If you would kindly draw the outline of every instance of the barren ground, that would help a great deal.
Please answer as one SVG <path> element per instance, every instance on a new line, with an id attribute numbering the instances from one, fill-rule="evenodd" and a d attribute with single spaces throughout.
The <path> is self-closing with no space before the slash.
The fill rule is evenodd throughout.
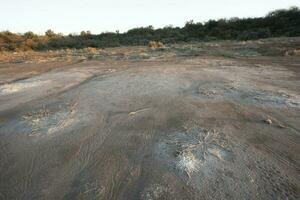
<path id="1" fill-rule="evenodd" d="M 0 199 L 139 199 L 299 199 L 300 187 L 300 57 L 286 54 L 300 43 L 299 38 L 241 43 L 213 43 L 176 45 L 164 50 L 150 50 L 144 47 L 116 48 L 108 49 L 88 54 L 73 52 L 63 55 L 59 52 L 30 53 L 38 57 L 32 59 L 16 54 L 5 54 L 3 61 L 0 65 Z M 41 57 L 46 58 L 40 63 Z"/>

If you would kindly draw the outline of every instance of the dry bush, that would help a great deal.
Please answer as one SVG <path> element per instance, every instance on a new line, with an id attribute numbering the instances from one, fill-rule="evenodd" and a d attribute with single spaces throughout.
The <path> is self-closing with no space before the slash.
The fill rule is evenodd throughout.
<path id="1" fill-rule="evenodd" d="M 165 45 L 161 42 L 157 42 L 158 49 L 159 48 L 165 48 Z"/>
<path id="2" fill-rule="evenodd" d="M 288 56 L 300 56 L 300 48 L 297 49 L 286 51 L 285 55 Z"/>
<path id="3" fill-rule="evenodd" d="M 294 52 L 294 55 L 299 56 L 300 56 L 300 49 L 296 49 L 298 50 L 294 50 L 293 54 Z"/>
<path id="4" fill-rule="evenodd" d="M 148 44 L 148 47 L 152 49 L 161 49 L 165 48 L 165 45 L 161 42 L 154 41 L 150 41 Z"/>
<path id="5" fill-rule="evenodd" d="M 66 49 L 65 50 L 66 54 L 71 55 L 72 55 L 74 51 L 72 49 L 68 48 Z"/>
<path id="6" fill-rule="evenodd" d="M 148 47 L 153 48 L 157 48 L 156 43 L 155 41 L 151 41 L 148 43 Z"/>
<path id="7" fill-rule="evenodd" d="M 95 48 L 91 47 L 86 47 L 88 48 L 84 48 L 83 51 L 84 52 L 91 54 L 97 54 L 98 52 L 99 51 Z"/>

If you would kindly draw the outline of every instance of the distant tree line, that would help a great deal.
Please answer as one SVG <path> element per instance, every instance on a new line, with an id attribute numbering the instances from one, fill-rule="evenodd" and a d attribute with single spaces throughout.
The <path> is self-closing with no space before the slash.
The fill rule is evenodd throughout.
<path id="1" fill-rule="evenodd" d="M 109 32 L 98 34 L 93 34 L 88 31 L 83 31 L 78 35 L 64 35 L 55 33 L 51 30 L 46 31 L 45 35 L 37 35 L 32 32 L 28 32 L 24 34 L 16 34 L 8 31 L 0 32 L 0 51 L 14 51 L 18 50 L 22 51 L 31 50 L 46 50 L 57 49 L 94 47 L 98 48 L 137 45 L 147 45 L 149 41 L 160 41 L 164 43 L 171 43 L 197 41 L 226 40 L 252 40 L 271 37 L 282 37 L 280 36 L 291 37 L 300 36 L 300 11 L 298 7 L 291 7 L 293 8 L 276 10 L 263 17 L 255 18 L 237 18 L 214 20 L 210 20 L 204 23 L 188 21 L 183 28 L 169 26 L 162 28 L 155 29 L 151 26 L 132 29 L 124 33 L 114 32 Z"/>

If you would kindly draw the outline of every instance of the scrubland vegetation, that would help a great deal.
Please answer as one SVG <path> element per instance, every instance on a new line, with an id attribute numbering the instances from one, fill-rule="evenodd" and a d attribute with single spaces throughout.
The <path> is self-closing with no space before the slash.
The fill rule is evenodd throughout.
<path id="1" fill-rule="evenodd" d="M 180 42 L 201 41 L 226 40 L 252 40 L 273 37 L 293 37 L 300 36 L 300 11 L 298 7 L 291 7 L 293 8 L 273 11 L 263 17 L 255 18 L 234 18 L 228 19 L 210 20 L 204 23 L 191 21 L 187 22 L 184 27 L 176 27 L 168 26 L 163 28 L 155 29 L 151 26 L 132 29 L 124 33 L 117 32 L 107 32 L 99 34 L 93 34 L 89 31 L 83 31 L 78 35 L 69 34 L 69 35 L 58 34 L 51 30 L 46 31 L 44 35 L 38 35 L 32 32 L 27 32 L 23 34 L 12 33 L 8 31 L 0 32 L 0 51 L 17 51 L 40 50 L 48 50 L 72 48 L 80 49 L 90 47 L 99 48 L 123 46 L 138 45 L 148 45 L 150 41 L 160 41 L 163 43 L 168 44 Z"/>

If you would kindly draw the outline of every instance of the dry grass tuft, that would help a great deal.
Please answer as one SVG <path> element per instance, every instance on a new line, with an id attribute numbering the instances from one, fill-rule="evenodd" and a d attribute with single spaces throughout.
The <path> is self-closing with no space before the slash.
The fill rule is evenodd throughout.
<path id="1" fill-rule="evenodd" d="M 178 155 L 179 160 L 178 167 L 187 174 L 189 178 L 191 178 L 191 174 L 196 171 L 198 171 L 199 163 L 200 165 L 199 160 L 196 159 L 194 155 L 191 151 L 185 151 Z"/>

